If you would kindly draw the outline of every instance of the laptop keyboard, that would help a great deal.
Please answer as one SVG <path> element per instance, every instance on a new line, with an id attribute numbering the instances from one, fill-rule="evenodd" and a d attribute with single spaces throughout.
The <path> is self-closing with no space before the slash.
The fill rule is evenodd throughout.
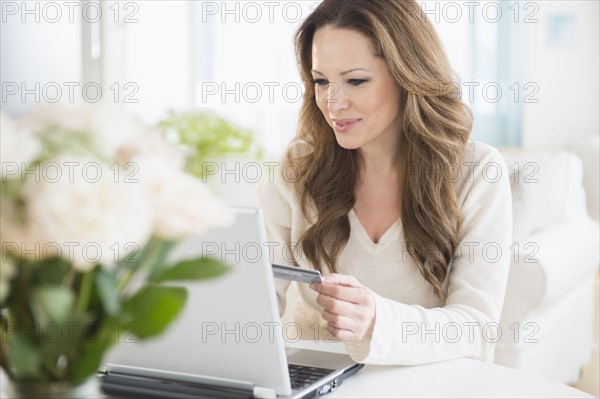
<path id="1" fill-rule="evenodd" d="M 335 370 L 306 366 L 295 364 L 288 364 L 288 366 L 292 389 L 300 390 L 310 385 L 331 373 Z"/>

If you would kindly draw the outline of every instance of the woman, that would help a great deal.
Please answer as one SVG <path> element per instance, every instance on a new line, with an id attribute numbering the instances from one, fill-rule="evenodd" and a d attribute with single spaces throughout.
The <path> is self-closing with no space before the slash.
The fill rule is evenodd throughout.
<path id="1" fill-rule="evenodd" d="M 334 337 L 344 342 L 349 354 L 357 361 L 370 364 L 420 364 L 462 357 L 491 360 L 508 275 L 512 212 L 507 169 L 499 152 L 490 146 L 469 140 L 473 116 L 457 95 L 450 67 L 434 29 L 414 1 L 326 0 L 306 19 L 296 35 L 297 58 L 306 90 L 299 123 L 299 132 L 285 156 L 286 165 L 271 183 L 264 183 L 259 194 L 270 241 L 276 241 L 273 262 L 319 269 L 325 277 L 324 284 L 302 285 L 293 318 L 301 325 L 303 338 L 315 338 L 317 323 L 325 324 L 330 337 L 320 334 L 319 339 Z M 285 300 L 289 282 L 276 282 L 281 313 L 286 309 Z"/>

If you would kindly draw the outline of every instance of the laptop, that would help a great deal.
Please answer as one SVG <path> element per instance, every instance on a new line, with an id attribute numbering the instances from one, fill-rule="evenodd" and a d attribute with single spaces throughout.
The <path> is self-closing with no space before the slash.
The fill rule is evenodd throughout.
<path id="1" fill-rule="evenodd" d="M 169 256 L 171 261 L 201 256 L 211 256 L 229 264 L 230 271 L 214 279 L 174 284 L 188 289 L 188 300 L 181 314 L 159 338 L 137 343 L 134 337 L 121 337 L 119 344 L 109 353 L 99 373 L 102 388 L 106 394 L 117 397 L 208 398 L 292 397 L 301 398 L 320 396 L 335 390 L 343 381 L 364 366 L 353 361 L 348 355 L 285 347 L 285 335 L 281 332 L 288 327 L 280 322 L 272 268 L 269 256 L 269 248 L 261 210 L 253 208 L 232 208 L 236 218 L 232 226 L 213 230 L 202 236 L 191 237 L 179 243 Z"/>

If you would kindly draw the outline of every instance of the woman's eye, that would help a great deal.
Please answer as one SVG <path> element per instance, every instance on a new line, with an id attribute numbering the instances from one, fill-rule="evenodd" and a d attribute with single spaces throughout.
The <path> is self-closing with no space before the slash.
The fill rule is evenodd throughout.
<path id="1" fill-rule="evenodd" d="M 358 86 L 362 84 L 367 82 L 369 80 L 363 79 L 350 79 L 352 80 L 348 80 L 348 84 L 352 85 L 353 86 Z"/>
<path id="2" fill-rule="evenodd" d="M 315 84 L 321 86 L 325 86 L 329 83 L 326 80 L 322 79 L 315 79 L 314 81 L 313 79 L 313 84 Z"/>

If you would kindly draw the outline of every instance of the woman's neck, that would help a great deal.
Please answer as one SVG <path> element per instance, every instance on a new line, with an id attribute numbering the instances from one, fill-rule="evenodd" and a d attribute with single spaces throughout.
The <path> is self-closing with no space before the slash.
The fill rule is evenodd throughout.
<path id="1" fill-rule="evenodd" d="M 374 140 L 359 149 L 362 160 L 362 172 L 367 175 L 371 175 L 375 174 L 382 175 L 397 175 L 401 157 L 402 135 L 398 126 L 399 122 L 395 122 L 378 137 Z"/>
<path id="2" fill-rule="evenodd" d="M 379 146 L 379 148 L 368 147 L 370 148 L 361 148 L 360 153 L 362 160 L 362 173 L 366 175 L 371 175 L 375 174 L 384 176 L 391 175 L 397 175 L 400 156 L 400 152 L 397 145 L 384 147 L 385 146 Z"/>

